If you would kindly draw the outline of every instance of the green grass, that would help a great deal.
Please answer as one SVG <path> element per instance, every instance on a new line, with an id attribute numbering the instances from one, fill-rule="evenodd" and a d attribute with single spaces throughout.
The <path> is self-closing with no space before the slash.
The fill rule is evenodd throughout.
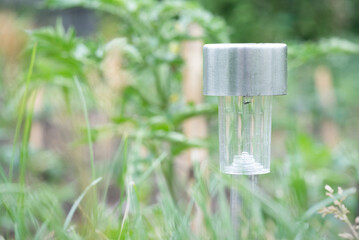
<path id="1" fill-rule="evenodd" d="M 0 119 L 0 161 L 0 235 L 8 239 L 232 239 L 234 230 L 244 239 L 253 239 L 253 233 L 260 239 L 334 239 L 346 228 L 331 218 L 324 219 L 316 212 L 323 207 L 332 204 L 332 200 L 325 197 L 324 185 L 342 186 L 348 198 L 346 203 L 353 219 L 358 208 L 357 195 L 353 187 L 357 186 L 359 177 L 357 165 L 358 155 L 356 138 L 353 133 L 357 122 L 356 90 L 357 84 L 357 44 L 355 40 L 332 38 L 314 42 L 289 44 L 289 96 L 274 98 L 273 129 L 273 153 L 271 173 L 259 177 L 259 187 L 253 193 L 246 178 L 234 179 L 218 171 L 217 99 L 207 98 L 203 104 L 184 103 L 181 83 L 183 76 L 183 60 L 180 52 L 174 52 L 170 47 L 192 39 L 184 30 L 190 22 L 197 22 L 204 30 L 203 42 L 216 42 L 227 41 L 228 33 L 224 22 L 191 2 L 102 0 L 69 2 L 50 0 L 48 6 L 54 8 L 67 8 L 71 6 L 82 6 L 96 11 L 122 27 L 107 41 L 99 36 L 85 39 L 78 37 L 73 29 L 65 30 L 60 20 L 55 27 L 43 28 L 30 32 L 31 55 L 25 52 L 24 57 L 30 65 L 21 71 L 26 77 L 13 83 L 0 94 L 1 103 L 5 110 Z M 313 78 L 315 67 L 326 64 L 332 71 L 338 105 L 328 112 L 320 108 Z M 174 161 L 182 152 L 192 148 L 206 148 L 209 153 L 208 164 L 193 163 L 186 186 L 179 186 Z M 110 47 L 117 43 L 122 61 L 121 71 L 126 71 L 129 83 L 120 89 L 112 88 L 105 77 L 103 65 Z M 181 131 L 184 121 L 197 116 L 205 116 L 209 124 L 209 139 L 190 139 Z M 231 225 L 229 190 L 232 186 L 239 192 L 244 206 L 249 206 L 249 218 L 242 214 L 240 229 Z M 326 146 L 319 132 L 322 124 L 329 119 L 343 132 L 342 143 L 333 149 Z M 47 142 L 39 150 L 33 147 L 29 138 L 35 122 L 43 127 Z M 43 108 L 35 111 L 35 99 L 43 91 Z M 96 116 L 104 117 L 105 121 L 96 124 Z M 11 136 L 3 136 L 2 132 L 11 132 Z M 126 39 L 116 39 L 119 35 Z"/>
<path id="2" fill-rule="evenodd" d="M 23 119 L 26 109 L 26 104 L 28 100 L 29 83 L 30 83 L 31 78 L 34 66 L 36 54 L 36 49 L 37 45 L 35 42 L 33 49 L 29 68 L 25 83 L 25 92 L 22 98 L 21 105 L 20 103 L 19 110 L 19 114 L 17 120 L 16 128 L 15 133 L 14 140 L 13 144 L 12 157 L 9 170 L 9 174 L 8 178 L 11 183 L 13 177 L 13 173 L 14 163 L 16 156 L 16 150 Z M 29 122 L 31 121 L 31 117 L 30 117 L 26 119 L 26 125 L 27 127 L 24 132 L 28 135 L 30 130 L 29 127 Z M 25 174 L 24 170 L 24 166 L 21 172 L 23 176 Z M 23 162 L 23 167 L 24 165 L 26 160 L 25 158 L 22 162 Z M 20 175 L 23 180 L 24 178 L 25 177 Z M 27 146 L 26 142 L 25 141 L 25 146 Z M 29 115 L 32 115 L 31 111 Z M 24 150 L 26 151 L 25 147 Z"/>

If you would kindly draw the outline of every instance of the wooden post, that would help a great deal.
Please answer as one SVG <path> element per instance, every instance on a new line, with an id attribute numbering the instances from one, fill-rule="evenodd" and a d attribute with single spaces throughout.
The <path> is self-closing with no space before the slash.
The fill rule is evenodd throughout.
<path id="1" fill-rule="evenodd" d="M 202 72 L 203 64 L 202 56 L 203 40 L 191 40 L 183 43 L 182 48 L 182 54 L 184 61 L 183 75 L 182 88 L 185 102 L 188 103 L 199 104 L 203 102 L 202 81 Z M 208 153 L 207 149 L 193 148 L 186 151 L 175 160 L 177 181 L 181 188 L 179 189 L 191 189 L 189 188 L 193 183 L 194 179 L 193 172 L 193 163 L 198 162 L 200 165 L 202 170 L 206 171 L 208 157 Z M 207 123 L 205 117 L 201 116 L 197 116 L 189 119 L 184 122 L 182 126 L 183 128 L 183 133 L 189 138 L 207 138 Z M 198 235 L 203 228 L 203 215 L 199 207 L 195 207 L 194 216 L 192 223 L 192 227 L 195 233 Z M 203 30 L 198 24 L 191 24 L 188 29 L 189 34 L 194 37 L 199 37 L 203 36 Z M 190 193 L 186 191 L 185 195 L 189 198 Z"/>
<path id="2" fill-rule="evenodd" d="M 328 113 L 332 111 L 336 104 L 336 100 L 335 95 L 333 84 L 332 75 L 329 68 L 325 66 L 318 66 L 315 71 L 314 75 L 315 83 L 316 90 L 318 95 L 318 99 L 323 111 Z M 330 117 L 326 117 L 324 121 L 322 122 L 321 127 L 321 135 L 322 139 L 326 145 L 332 148 L 336 146 L 340 140 L 338 127 L 334 121 Z"/>

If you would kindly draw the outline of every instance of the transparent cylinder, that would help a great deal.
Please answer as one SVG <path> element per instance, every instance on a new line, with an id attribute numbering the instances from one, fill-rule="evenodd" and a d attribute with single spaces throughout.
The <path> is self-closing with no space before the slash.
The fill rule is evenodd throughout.
<path id="1" fill-rule="evenodd" d="M 250 175 L 270 173 L 271 131 L 271 122 L 272 96 L 255 96 L 251 97 L 235 96 L 221 96 L 219 99 L 219 131 L 220 153 L 220 168 L 222 172 L 229 174 Z"/>

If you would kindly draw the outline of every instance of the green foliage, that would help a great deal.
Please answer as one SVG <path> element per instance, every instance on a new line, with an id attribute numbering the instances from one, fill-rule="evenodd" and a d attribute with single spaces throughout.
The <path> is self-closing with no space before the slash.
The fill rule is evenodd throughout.
<path id="1" fill-rule="evenodd" d="M 358 34 L 358 18 L 356 13 L 359 6 L 356 0 L 340 1 L 332 1 L 318 0 L 314 2 L 309 0 L 292 1 L 272 0 L 267 1 L 259 0 L 244 0 L 240 1 L 232 0 L 224 0 L 220 1 L 212 0 L 197 0 L 208 10 L 223 17 L 231 28 L 231 40 L 235 42 L 286 42 L 294 39 L 305 40 L 317 40 L 321 38 L 336 35 L 342 35 L 355 33 Z"/>
<path id="2" fill-rule="evenodd" d="M 79 75 L 83 77 L 83 73 L 84 71 L 83 66 L 87 56 L 88 50 L 81 40 L 75 36 L 75 32 L 73 28 L 71 28 L 66 31 L 63 26 L 61 21 L 58 20 L 55 28 L 46 28 L 38 30 L 30 31 L 31 39 L 33 42 L 38 44 L 39 59 L 36 65 L 36 74 L 33 78 L 45 81 L 56 82 L 55 78 L 70 79 L 75 75 Z M 61 85 L 66 86 L 71 85 L 67 82 L 60 82 Z"/>
<path id="3" fill-rule="evenodd" d="M 0 230 L 6 239 L 215 239 L 231 239 L 233 232 L 228 201 L 228 189 L 234 186 L 242 195 L 243 204 L 252 206 L 252 221 L 242 218 L 240 237 L 253 240 L 253 231 L 259 239 L 310 239 L 335 238 L 340 228 L 331 222 L 326 222 L 315 213 L 330 202 L 323 199 L 322 188 L 327 183 L 346 186 L 343 195 L 353 194 L 359 178 L 357 145 L 350 147 L 354 137 L 334 150 L 322 143 L 318 131 L 323 119 L 331 118 L 344 131 L 346 119 L 353 121 L 357 116 L 351 103 L 356 96 L 356 84 L 358 43 L 340 38 L 329 38 L 314 42 L 289 44 L 289 95 L 274 102 L 274 133 L 285 131 L 286 137 L 281 144 L 281 152 L 272 162 L 272 174 L 261 176 L 259 188 L 253 191 L 245 178 L 233 179 L 218 172 L 218 166 L 209 161 L 209 173 L 196 163 L 193 168 L 193 184 L 187 187 L 190 194 L 187 200 L 179 199 L 177 192 L 181 191 L 175 183 L 173 159 L 183 151 L 190 148 L 208 148 L 213 154 L 210 158 L 215 160 L 217 144 L 214 140 L 217 130 L 216 122 L 211 122 L 211 139 L 190 139 L 182 133 L 182 124 L 186 120 L 200 115 L 216 119 L 217 104 L 209 101 L 199 105 L 183 103 L 181 88 L 183 60 L 179 49 L 183 41 L 194 39 L 187 32 L 188 25 L 198 23 L 205 31 L 199 38 L 206 42 L 228 42 L 228 30 L 224 21 L 203 10 L 197 3 L 178 1 L 132 0 L 80 0 L 72 1 L 46 0 L 46 6 L 53 9 L 62 9 L 81 6 L 92 10 L 116 23 L 116 37 L 108 40 L 101 36 L 88 39 L 77 37 L 74 28 L 64 29 L 60 19 L 55 26 L 31 31 L 29 47 L 33 52 L 27 78 L 16 83 L 20 93 L 14 94 L 15 88 L 0 96 L 8 99 L 3 103 L 7 109 L 18 104 L 17 118 L 11 161 L 7 160 L 6 150 L 0 150 Z M 32 120 L 40 117 L 34 111 L 35 93 L 41 89 L 50 94 L 45 98 L 49 107 L 71 119 L 85 119 L 79 123 L 71 123 L 80 136 L 67 143 L 73 150 L 74 156 L 59 154 L 51 150 L 35 150 L 28 147 Z M 279 31 L 276 23 L 294 16 L 263 17 L 255 24 L 249 24 L 263 12 L 248 2 L 233 10 L 240 22 L 247 24 L 241 31 L 251 40 L 258 32 L 259 26 L 265 22 L 272 27 L 262 33 L 265 37 L 275 29 L 282 33 L 278 37 L 287 36 L 291 22 Z M 338 106 L 334 106 L 332 115 L 321 108 L 313 81 L 313 70 L 322 63 L 333 68 L 334 84 L 337 88 Z M 107 81 L 102 64 L 111 51 L 118 51 L 122 59 L 120 68 L 130 76 L 126 85 L 109 96 L 96 93 L 101 87 L 112 90 Z M 116 153 L 104 162 L 96 158 L 95 144 L 105 141 L 108 136 L 118 139 Z M 107 117 L 108 122 L 95 126 L 91 123 L 91 115 L 99 112 Z M 316 36 L 311 26 L 299 26 L 301 37 Z M 74 155 L 83 143 L 89 147 L 88 155 L 79 159 Z M 201 214 L 202 229 L 192 227 L 198 209 Z M 102 109 L 101 100 L 109 98 L 114 108 Z M 59 107 L 61 103 L 53 99 L 58 92 L 62 94 L 66 109 Z M 354 210 L 359 205 L 349 197 L 348 208 Z M 302 124 L 303 119 L 312 119 L 311 125 Z M 313 14 L 312 10 L 307 13 L 301 11 L 298 16 Z M 59 116 L 50 111 L 46 117 Z M 92 172 L 82 179 L 81 173 Z M 320 36 L 330 31 L 325 27 Z M 339 84 L 342 78 L 346 80 L 346 85 Z"/>

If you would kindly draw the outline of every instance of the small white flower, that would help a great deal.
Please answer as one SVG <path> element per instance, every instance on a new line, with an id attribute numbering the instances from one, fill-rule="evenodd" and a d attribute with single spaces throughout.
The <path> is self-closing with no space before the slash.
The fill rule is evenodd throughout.
<path id="1" fill-rule="evenodd" d="M 331 193 L 335 192 L 334 191 L 329 185 L 325 185 L 325 190 L 326 190 Z"/>
<path id="2" fill-rule="evenodd" d="M 341 195 L 343 194 L 343 189 L 340 187 L 338 187 L 338 194 Z"/>

